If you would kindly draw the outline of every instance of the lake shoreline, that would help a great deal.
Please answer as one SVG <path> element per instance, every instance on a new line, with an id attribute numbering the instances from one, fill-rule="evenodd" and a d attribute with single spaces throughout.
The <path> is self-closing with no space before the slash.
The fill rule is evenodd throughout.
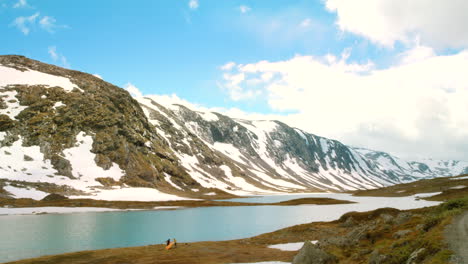
<path id="1" fill-rule="evenodd" d="M 385 250 L 395 251 L 407 244 L 400 244 L 401 241 L 431 239 L 435 236 L 441 236 L 446 225 L 450 223 L 452 217 L 444 215 L 444 219 L 428 227 L 428 222 L 426 217 L 441 214 L 442 210 L 452 210 L 450 206 L 441 205 L 409 210 L 401 210 L 390 208 L 385 208 L 364 212 L 354 212 L 346 213 L 337 220 L 326 222 L 315 222 L 288 227 L 248 238 L 223 241 L 210 241 L 187 243 L 179 241 L 176 249 L 165 250 L 165 244 L 156 244 L 134 247 L 126 247 L 84 251 L 20 260 L 6 263 L 13 264 L 48 263 L 55 264 L 73 263 L 77 264 L 92 263 L 133 263 L 137 264 L 158 263 L 205 263 L 209 264 L 277 261 L 290 263 L 297 253 L 297 249 L 288 251 L 274 248 L 270 246 L 285 243 L 295 243 L 309 241 L 319 241 L 317 247 L 330 253 L 340 261 L 352 259 L 356 261 L 373 258 L 377 254 L 383 253 L 388 254 Z M 434 251 L 430 257 L 447 259 L 450 255 L 448 250 L 441 239 L 433 242 Z M 389 249 L 381 248 L 379 253 L 372 249 L 379 245 L 386 245 Z M 355 237 L 356 230 L 365 231 L 363 236 Z M 389 239 L 394 240 L 393 246 L 389 246 Z M 354 247 L 349 247 L 348 243 L 352 243 Z"/>
<path id="2" fill-rule="evenodd" d="M 348 204 L 356 202 L 323 197 L 325 198 L 308 198 L 294 199 L 273 203 L 232 202 L 226 201 L 202 200 L 189 200 L 171 201 L 149 202 L 127 201 L 110 201 L 87 199 L 67 199 L 52 201 L 39 201 L 31 199 L 0 199 L 0 216 L 11 215 L 37 214 L 52 213 L 70 213 L 93 212 L 119 211 L 140 210 L 169 210 L 200 207 L 229 206 L 283 206 L 306 205 L 319 205 Z M 35 207 L 38 211 L 37 213 L 30 212 L 21 210 L 23 208 L 30 208 L 31 212 Z M 67 211 L 66 208 L 82 208 L 82 210 L 73 210 Z M 56 208 L 65 208 L 62 211 L 54 209 Z M 52 207 L 54 210 L 46 210 Z M 19 212 L 15 214 L 15 210 Z"/>

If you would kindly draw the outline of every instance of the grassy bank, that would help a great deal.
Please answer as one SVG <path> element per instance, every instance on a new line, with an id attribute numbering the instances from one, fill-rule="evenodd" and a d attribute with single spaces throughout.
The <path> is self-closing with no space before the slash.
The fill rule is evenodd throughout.
<path id="1" fill-rule="evenodd" d="M 296 199 L 274 203 L 228 202 L 230 201 L 198 200 L 163 201 L 157 202 L 120 201 L 111 201 L 87 199 L 67 199 L 45 200 L 22 199 L 0 198 L 0 207 L 22 208 L 23 207 L 47 207 L 51 206 L 58 207 L 94 207 L 120 209 L 137 209 L 150 210 L 155 207 L 168 206 L 191 207 L 233 206 L 271 206 L 302 205 L 309 204 L 318 205 L 345 204 L 352 203 L 354 202 L 329 198 L 306 198 Z"/>
<path id="2" fill-rule="evenodd" d="M 421 193 L 429 193 L 440 192 L 440 194 L 429 198 L 423 198 L 427 200 L 442 201 L 450 199 L 454 199 L 458 197 L 468 196 L 468 174 L 455 177 L 444 177 L 431 179 L 427 179 L 409 183 L 369 190 L 361 190 L 353 192 L 353 195 L 358 196 L 368 196 L 391 197 L 400 197 L 413 195 Z"/>

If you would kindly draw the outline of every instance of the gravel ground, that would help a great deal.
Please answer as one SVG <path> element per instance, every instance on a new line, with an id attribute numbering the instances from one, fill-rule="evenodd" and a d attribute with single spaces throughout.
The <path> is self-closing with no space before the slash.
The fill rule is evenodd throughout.
<path id="1" fill-rule="evenodd" d="M 453 257 L 452 262 L 456 264 L 468 264 L 468 211 L 466 211 L 461 215 L 453 220 L 453 224 L 449 225 L 445 233 L 447 242 L 449 243 L 451 249 L 455 252 L 455 256 Z"/>

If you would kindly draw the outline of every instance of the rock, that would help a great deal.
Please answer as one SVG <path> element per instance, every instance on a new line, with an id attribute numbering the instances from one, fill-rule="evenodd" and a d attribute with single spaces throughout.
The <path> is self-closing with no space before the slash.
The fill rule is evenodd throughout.
<path id="1" fill-rule="evenodd" d="M 341 247 L 349 246 L 351 244 L 350 240 L 346 237 L 340 236 L 334 236 L 326 238 L 322 240 L 321 240 L 320 244 L 325 246 L 328 245 L 333 245 Z"/>
<path id="2" fill-rule="evenodd" d="M 374 229 L 373 226 L 369 225 L 364 225 L 353 229 L 352 231 L 347 234 L 348 239 L 354 244 L 355 243 L 357 243 L 364 238 L 365 238 L 367 231 L 370 230 Z"/>
<path id="3" fill-rule="evenodd" d="M 303 246 L 299 252 L 294 258 L 292 264 L 329 264 L 338 263 L 336 257 L 328 253 L 321 249 L 317 246 L 312 244 L 310 241 L 306 241 Z"/>
<path id="4" fill-rule="evenodd" d="M 424 224 L 419 224 L 416 226 L 416 230 L 421 231 L 424 229 Z"/>
<path id="5" fill-rule="evenodd" d="M 15 126 L 15 122 L 8 117 L 7 115 L 1 114 L 0 117 L 0 131 L 5 131 L 10 129 Z"/>
<path id="6" fill-rule="evenodd" d="M 394 217 L 392 215 L 386 214 L 382 214 L 379 216 L 383 219 L 384 223 L 389 224 L 393 224 L 394 220 Z"/>
<path id="7" fill-rule="evenodd" d="M 345 222 L 340 225 L 342 227 L 346 227 L 344 228 L 351 227 L 352 227 L 356 225 L 356 223 L 354 219 L 353 220 L 353 216 L 352 218 L 351 216 L 347 218 Z"/>
<path id="8" fill-rule="evenodd" d="M 421 248 L 417 250 L 412 253 L 411 254 L 406 263 L 407 264 L 413 264 L 420 263 L 416 261 L 418 261 L 418 257 L 420 257 L 422 253 L 426 250 L 425 248 Z"/>
<path id="9" fill-rule="evenodd" d="M 46 196 L 41 200 L 43 201 L 54 201 L 67 200 L 68 198 L 68 197 L 58 194 L 53 193 L 51 194 L 50 194 Z"/>
<path id="10" fill-rule="evenodd" d="M 60 175 L 66 176 L 73 179 L 74 178 L 72 174 L 72 168 L 70 162 L 64 158 L 58 155 L 55 155 L 51 157 L 51 162 L 54 167 L 58 172 L 59 176 Z"/>
<path id="11" fill-rule="evenodd" d="M 400 230 L 398 231 L 393 234 L 393 238 L 398 239 L 405 236 L 413 231 L 409 230 Z"/>
<path id="12" fill-rule="evenodd" d="M 365 224 L 353 228 L 350 232 L 343 236 L 331 236 L 327 238 L 322 240 L 321 243 L 323 245 L 334 245 L 340 247 L 350 247 L 355 245 L 359 243 L 359 241 L 365 238 L 369 230 L 373 230 L 376 226 L 372 224 Z"/>
<path id="13" fill-rule="evenodd" d="M 384 263 L 384 262 L 387 258 L 387 256 L 379 253 L 379 252 L 376 248 L 371 254 L 369 258 L 369 264 L 379 264 Z"/>
<path id="14" fill-rule="evenodd" d="M 35 160 L 31 157 L 27 155 L 24 155 L 23 159 L 25 160 L 23 161 L 32 161 Z"/>
<path id="15" fill-rule="evenodd" d="M 411 213 L 405 212 L 401 212 L 403 213 L 398 214 L 394 221 L 394 222 L 396 225 L 400 225 L 405 223 L 409 221 L 412 217 L 413 215 Z"/>

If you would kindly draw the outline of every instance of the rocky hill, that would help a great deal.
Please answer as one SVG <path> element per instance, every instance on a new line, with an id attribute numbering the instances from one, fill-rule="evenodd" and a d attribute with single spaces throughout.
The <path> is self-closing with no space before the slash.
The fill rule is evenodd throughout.
<path id="1" fill-rule="evenodd" d="M 336 191 L 374 188 L 418 179 L 467 173 L 468 163 L 460 161 L 403 161 L 387 153 L 349 147 L 337 141 L 311 134 L 277 121 L 253 121 L 234 119 L 221 114 L 202 111 L 153 97 L 132 98 L 126 91 L 89 74 L 57 67 L 19 56 L 0 56 L 0 195 L 22 197 L 42 197 L 51 192 L 69 195 L 92 195 L 104 199 L 133 199 L 144 193 L 148 199 L 161 199 L 163 193 L 195 197 L 207 197 L 229 193 L 240 194 L 275 192 Z M 163 199 L 176 199 L 176 196 L 166 195 Z"/>

